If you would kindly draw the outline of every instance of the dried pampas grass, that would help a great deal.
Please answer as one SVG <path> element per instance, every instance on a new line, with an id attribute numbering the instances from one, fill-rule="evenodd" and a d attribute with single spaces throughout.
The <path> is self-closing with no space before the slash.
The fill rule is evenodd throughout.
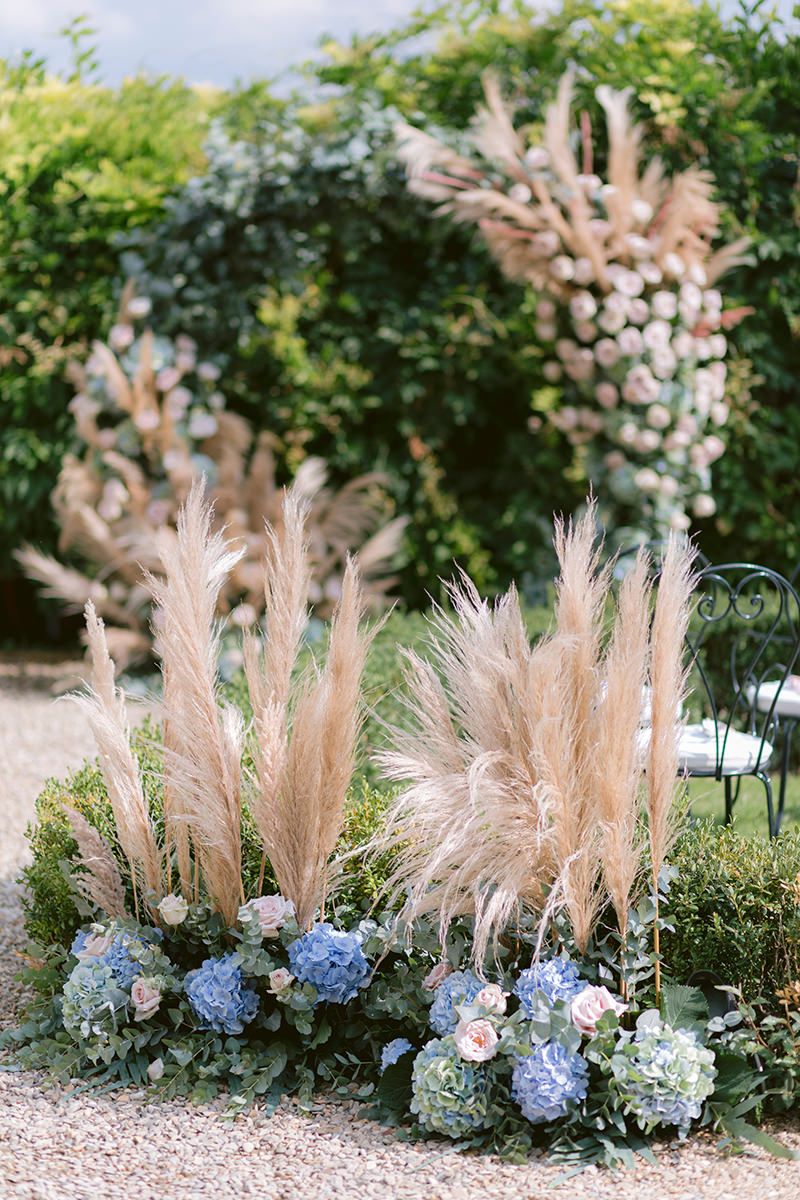
<path id="1" fill-rule="evenodd" d="M 108 651 L 103 624 L 90 600 L 85 609 L 86 633 L 92 669 L 91 686 L 87 694 L 75 698 L 85 711 L 97 745 L 100 765 L 114 815 L 120 845 L 129 863 L 136 897 L 141 893 L 152 908 L 162 894 L 162 857 L 150 818 L 137 763 L 132 753 L 124 694 L 115 687 L 115 667 Z"/>
<path id="2" fill-rule="evenodd" d="M 123 918 L 127 916 L 124 887 L 116 859 L 109 845 L 94 827 L 90 825 L 83 815 L 73 808 L 65 806 L 64 810 L 77 845 L 80 873 L 73 875 L 73 883 L 82 896 L 111 917 Z"/>
<path id="3" fill-rule="evenodd" d="M 163 540 L 161 551 L 163 580 L 148 577 L 156 607 L 156 647 L 163 665 L 165 682 L 164 717 L 169 736 L 164 768 L 170 837 L 185 855 L 185 845 L 175 827 L 187 826 L 211 903 L 232 924 L 244 896 L 241 878 L 241 758 L 244 734 L 242 714 L 230 705 L 220 707 L 217 691 L 217 663 L 219 651 L 219 630 L 215 618 L 219 594 L 242 552 L 232 548 L 220 532 L 213 531 L 213 512 L 204 497 L 203 480 L 195 483 L 178 518 L 176 537 Z"/>
<path id="4" fill-rule="evenodd" d="M 432 624 L 432 663 L 407 653 L 406 685 L 412 729 L 393 731 L 394 747 L 378 756 L 386 779 L 402 786 L 389 806 L 385 827 L 370 846 L 370 853 L 395 852 L 397 865 L 386 887 L 395 896 L 405 895 L 404 919 L 436 912 L 443 941 L 455 916 L 474 916 L 473 961 L 481 971 L 488 948 L 521 907 L 539 916 L 541 943 L 557 910 L 566 911 L 578 949 L 585 952 L 602 908 L 611 901 L 624 943 L 631 904 L 640 884 L 648 850 L 662 863 L 676 788 L 677 708 L 684 681 L 683 640 L 687 622 L 691 553 L 672 541 L 665 557 L 665 594 L 657 603 L 651 643 L 649 559 L 642 553 L 622 584 L 610 639 L 604 651 L 604 618 L 611 592 L 610 569 L 601 567 L 594 502 L 576 524 L 557 523 L 555 541 L 560 564 L 554 631 L 531 648 L 514 588 L 490 607 L 466 577 L 450 587 L 453 614 L 437 611 Z M 650 660 L 655 748 L 645 764 L 640 744 L 640 721 Z M 643 818 L 648 816 L 651 829 L 649 845 Z"/>
<path id="5" fill-rule="evenodd" d="M 368 648 L 375 631 L 367 632 L 361 624 L 366 605 L 356 565 L 349 559 L 345 571 L 341 597 L 334 614 L 325 666 L 293 684 L 292 675 L 307 619 L 307 601 L 311 572 L 305 523 L 308 507 L 294 492 L 285 496 L 280 530 L 268 529 L 269 551 L 264 581 L 268 639 L 262 653 L 252 639 L 246 643 L 246 670 L 253 708 L 256 745 L 257 786 L 251 802 L 254 818 L 282 894 L 294 903 L 299 923 L 307 925 L 324 905 L 329 883 L 329 861 L 341 831 L 346 797 L 353 771 L 361 716 L 360 684 Z"/>

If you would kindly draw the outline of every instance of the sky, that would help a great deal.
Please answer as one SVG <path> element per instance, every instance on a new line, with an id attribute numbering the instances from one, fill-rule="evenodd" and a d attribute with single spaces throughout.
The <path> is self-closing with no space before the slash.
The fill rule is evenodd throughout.
<path id="1" fill-rule="evenodd" d="M 55 67 L 63 66 L 66 56 L 56 32 L 73 17 L 84 12 L 98 31 L 97 39 L 104 80 L 114 82 L 138 69 L 184 76 L 189 82 L 228 85 L 236 79 L 275 76 L 312 53 L 322 34 L 330 34 L 345 40 L 351 33 L 390 28 L 412 12 L 419 0 L 0 0 L 0 58 L 31 48 Z M 771 0 L 782 14 L 790 16 L 794 0 Z M 733 8 L 736 0 L 723 0 L 723 8 Z"/>

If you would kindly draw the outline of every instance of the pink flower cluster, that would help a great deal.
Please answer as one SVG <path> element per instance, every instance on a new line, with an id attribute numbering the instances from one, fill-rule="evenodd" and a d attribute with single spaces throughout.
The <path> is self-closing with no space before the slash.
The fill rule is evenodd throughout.
<path id="1" fill-rule="evenodd" d="M 714 513 L 710 467 L 726 450 L 719 431 L 728 420 L 725 358 L 728 346 L 722 327 L 722 296 L 716 288 L 708 287 L 704 268 L 698 262 L 686 263 L 678 253 L 667 254 L 659 264 L 657 239 L 631 232 L 625 250 L 631 265 L 613 262 L 606 267 L 607 290 L 594 281 L 591 261 L 555 254 L 550 263 L 554 296 L 544 295 L 536 307 L 536 337 L 550 356 L 543 367 L 546 380 L 564 386 L 568 402 L 548 415 L 552 424 L 564 432 L 581 457 L 601 496 L 614 497 L 622 511 L 637 513 L 655 534 L 689 527 L 692 515 L 707 518 Z M 562 291 L 567 280 L 574 286 L 565 300 Z"/>

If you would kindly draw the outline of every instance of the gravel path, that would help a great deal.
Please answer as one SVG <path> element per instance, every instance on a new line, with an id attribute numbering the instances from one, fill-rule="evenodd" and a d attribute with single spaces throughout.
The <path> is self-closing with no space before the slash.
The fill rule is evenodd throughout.
<path id="1" fill-rule="evenodd" d="M 308 1118 L 287 1102 L 270 1121 L 253 1112 L 230 1124 L 221 1120 L 214 1106 L 195 1108 L 183 1103 L 151 1104 L 137 1090 L 105 1095 L 79 1094 L 51 1087 L 36 1074 L 0 1073 L 0 1199 L 7 1200 L 232 1200 L 250 1196 L 263 1200 L 322 1200 L 328 1198 L 391 1200 L 456 1200 L 486 1196 L 506 1200 L 536 1200 L 552 1194 L 578 1200 L 598 1197 L 622 1200 L 796 1200 L 800 1192 L 800 1163 L 778 1162 L 757 1151 L 730 1158 L 715 1152 L 711 1140 L 699 1137 L 684 1146 L 661 1147 L 658 1167 L 644 1165 L 617 1177 L 594 1169 L 558 1185 L 559 1171 L 536 1158 L 521 1167 L 474 1155 L 458 1155 L 439 1143 L 413 1146 L 397 1141 L 389 1130 L 362 1120 L 347 1106 L 321 1103 Z M 36 792 L 48 775 L 62 775 L 92 751 L 91 739 L 72 705 L 53 702 L 49 690 L 52 672 L 31 673 L 0 665 L 0 1024 L 10 1023 L 19 994 L 11 979 L 16 968 L 14 949 L 24 946 L 15 874 L 26 859 L 25 824 L 31 819 Z M 795 1124 L 785 1140 L 800 1150 L 800 1125 Z"/>

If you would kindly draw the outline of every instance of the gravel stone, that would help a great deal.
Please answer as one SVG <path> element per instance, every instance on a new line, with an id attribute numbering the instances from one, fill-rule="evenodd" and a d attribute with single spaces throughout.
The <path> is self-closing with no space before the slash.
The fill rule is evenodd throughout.
<path id="1" fill-rule="evenodd" d="M 221 1102 L 195 1108 L 186 1102 L 152 1103 L 136 1088 L 100 1095 L 54 1086 L 36 1072 L 0 1072 L 0 1199 L 7 1200 L 240 1200 L 243 1196 L 265 1200 L 457 1200 L 486 1196 L 504 1200 L 539 1200 L 550 1195 L 576 1200 L 654 1200 L 796 1200 L 800 1192 L 800 1163 L 777 1161 L 757 1149 L 733 1157 L 720 1154 L 706 1134 L 656 1147 L 657 1166 L 645 1164 L 616 1176 L 594 1168 L 567 1180 L 539 1155 L 518 1166 L 486 1156 L 458 1153 L 444 1143 L 411 1144 L 398 1141 L 392 1131 L 360 1118 L 355 1105 L 319 1101 L 307 1115 L 287 1100 L 269 1120 L 255 1110 L 230 1123 L 220 1119 Z M 15 877 L 28 855 L 24 834 L 38 790 L 48 776 L 64 774 L 93 752 L 91 737 L 77 709 L 63 701 L 55 703 L 48 689 L 56 672 L 0 662 L 0 1012 L 0 1025 L 12 1023 L 21 992 L 13 977 L 25 942 Z M 800 1151 L 800 1123 L 787 1121 L 779 1136 Z"/>

